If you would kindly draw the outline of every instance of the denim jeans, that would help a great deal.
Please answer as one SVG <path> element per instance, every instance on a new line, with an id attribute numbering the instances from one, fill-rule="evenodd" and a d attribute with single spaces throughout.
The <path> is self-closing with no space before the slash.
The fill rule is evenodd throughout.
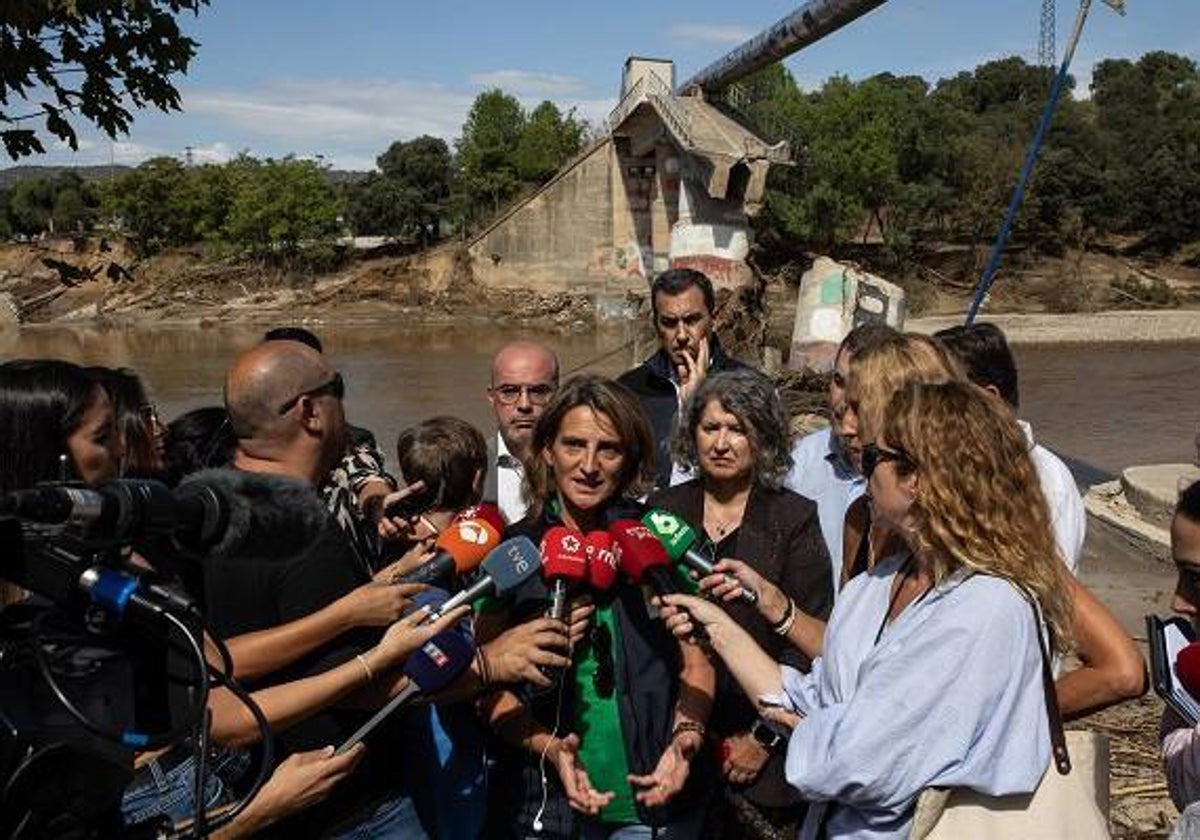
<path id="1" fill-rule="evenodd" d="M 634 824 L 614 825 L 587 821 L 582 823 L 581 840 L 651 840 L 654 836 L 661 840 L 670 840 L 671 835 L 668 827 L 659 828 L 656 835 L 652 826 L 641 824 Z"/>
<path id="2" fill-rule="evenodd" d="M 123 794 L 121 808 L 123 823 L 128 826 L 165 816 L 175 824 L 188 820 L 194 815 L 195 755 L 188 755 L 165 772 L 162 768 L 168 755 L 151 760 L 137 771 L 134 780 Z M 230 785 L 244 773 L 250 762 L 250 754 L 246 751 L 216 748 L 210 751 L 206 769 L 204 805 L 206 810 L 233 802 L 235 798 Z"/>
<path id="3" fill-rule="evenodd" d="M 356 825 L 331 836 L 335 840 L 430 840 L 421 824 L 413 799 L 408 796 L 400 796 L 383 803 Z"/>

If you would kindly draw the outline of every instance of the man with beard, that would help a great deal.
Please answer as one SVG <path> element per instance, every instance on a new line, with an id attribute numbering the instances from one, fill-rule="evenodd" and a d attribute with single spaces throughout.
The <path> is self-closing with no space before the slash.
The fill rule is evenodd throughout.
<path id="1" fill-rule="evenodd" d="M 673 468 L 670 450 L 680 411 L 710 371 L 731 370 L 745 366 L 725 354 L 716 335 L 712 331 L 715 301 L 712 283 L 701 271 L 686 269 L 669 269 L 656 277 L 651 288 L 652 315 L 660 349 L 641 365 L 620 376 L 617 381 L 634 393 L 650 421 L 655 441 L 656 486 L 660 489 L 690 477 Z"/>

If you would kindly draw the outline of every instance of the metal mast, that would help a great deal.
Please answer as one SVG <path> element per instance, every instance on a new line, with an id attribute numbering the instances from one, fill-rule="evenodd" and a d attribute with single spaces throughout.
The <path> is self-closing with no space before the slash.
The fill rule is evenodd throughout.
<path id="1" fill-rule="evenodd" d="M 1056 67 L 1057 62 L 1055 36 L 1055 25 L 1056 21 L 1055 8 L 1055 0 L 1042 0 L 1041 16 L 1037 60 L 1038 66 L 1052 68 Z"/>

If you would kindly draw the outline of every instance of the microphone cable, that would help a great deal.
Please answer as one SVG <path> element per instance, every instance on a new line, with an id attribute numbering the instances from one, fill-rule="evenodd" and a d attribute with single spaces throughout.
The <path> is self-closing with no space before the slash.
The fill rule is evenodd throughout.
<path id="1" fill-rule="evenodd" d="M 555 710 L 555 720 L 550 737 L 543 748 L 539 758 L 539 773 L 541 788 L 541 801 L 531 826 L 535 832 L 540 834 L 544 828 L 543 817 L 548 804 L 548 783 L 546 769 L 546 758 L 553 741 L 559 737 L 559 732 L 562 721 L 562 712 L 567 680 L 565 671 L 559 681 Z"/>

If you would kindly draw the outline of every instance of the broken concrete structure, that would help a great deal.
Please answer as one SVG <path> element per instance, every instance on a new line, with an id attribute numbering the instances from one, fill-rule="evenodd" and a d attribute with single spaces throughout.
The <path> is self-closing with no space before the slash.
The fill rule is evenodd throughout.
<path id="1" fill-rule="evenodd" d="M 649 277 L 670 267 L 694 267 L 707 273 L 719 287 L 736 287 L 751 279 L 745 260 L 750 248 L 749 218 L 761 208 L 769 166 L 790 161 L 786 144 L 770 145 L 699 97 L 676 97 L 673 92 L 673 64 L 667 61 L 631 57 L 626 63 L 620 102 L 609 118 L 606 135 L 570 163 L 542 189 L 507 212 L 469 244 L 475 279 L 489 286 L 532 288 L 542 291 L 593 291 L 603 294 L 643 288 Z"/>

